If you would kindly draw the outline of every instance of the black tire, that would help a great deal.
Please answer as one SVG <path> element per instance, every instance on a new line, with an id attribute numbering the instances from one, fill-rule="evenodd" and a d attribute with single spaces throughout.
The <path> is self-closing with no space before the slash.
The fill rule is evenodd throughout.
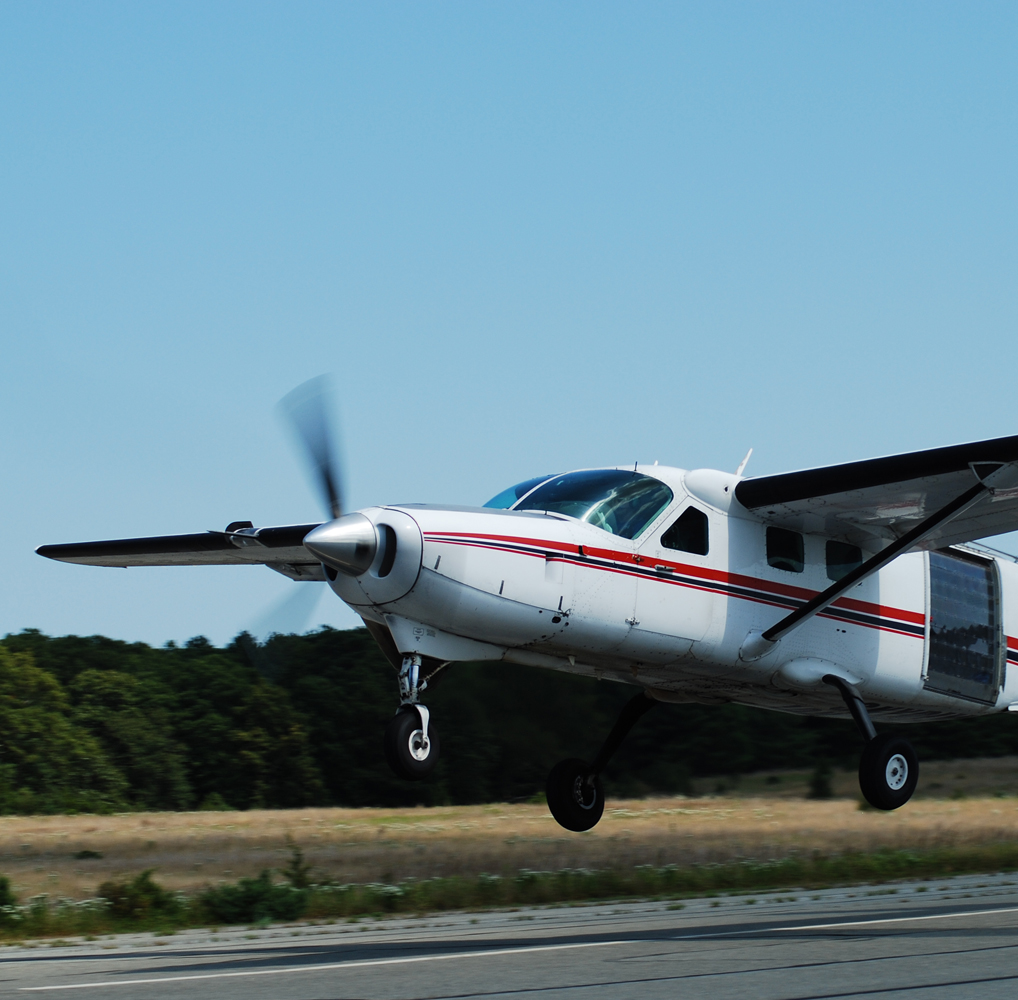
<path id="1" fill-rule="evenodd" d="M 601 818 L 604 808 L 604 793 L 599 777 L 595 777 L 591 785 L 587 780 L 589 767 L 585 761 L 578 759 L 567 759 L 556 764 L 550 772 L 546 786 L 547 801 L 551 814 L 562 827 L 573 832 L 581 832 L 591 829 Z"/>
<path id="2" fill-rule="evenodd" d="M 892 734 L 881 734 L 867 744 L 860 760 L 859 771 L 860 788 L 865 799 L 875 808 L 882 810 L 893 810 L 905 804 L 912 796 L 916 787 L 919 771 L 918 759 L 912 746 L 905 738 Z"/>
<path id="3" fill-rule="evenodd" d="M 397 776 L 406 780 L 422 780 L 432 773 L 437 763 L 440 752 L 440 743 L 433 721 L 429 720 L 427 744 L 422 746 L 423 735 L 420 715 L 415 708 L 404 705 L 390 721 L 385 729 L 384 744 L 386 758 L 392 770 Z"/>

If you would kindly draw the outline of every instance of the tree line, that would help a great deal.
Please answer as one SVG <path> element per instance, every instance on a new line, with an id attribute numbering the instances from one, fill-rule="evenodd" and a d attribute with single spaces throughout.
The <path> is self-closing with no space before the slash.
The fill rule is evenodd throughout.
<path id="1" fill-rule="evenodd" d="M 91 811 L 280 808 L 320 805 L 383 806 L 525 800 L 541 792 L 550 766 L 565 756 L 591 757 L 635 688 L 502 663 L 458 664 L 445 670 L 427 699 L 444 753 L 434 776 L 419 784 L 402 783 L 389 772 L 381 747 L 382 732 L 397 703 L 395 674 L 366 631 L 324 629 L 304 635 L 277 635 L 260 645 L 243 634 L 221 649 L 201 637 L 160 648 L 102 637 L 50 637 L 31 629 L 0 638 L 0 813 Z M 736 775 L 762 769 L 813 767 L 820 761 L 854 767 L 861 742 L 851 722 L 805 718 L 736 706 L 659 705 L 639 722 L 603 777 L 608 795 L 687 792 L 692 776 Z M 1018 754 L 1018 728 L 1006 713 L 988 718 L 903 727 L 923 760 Z"/>

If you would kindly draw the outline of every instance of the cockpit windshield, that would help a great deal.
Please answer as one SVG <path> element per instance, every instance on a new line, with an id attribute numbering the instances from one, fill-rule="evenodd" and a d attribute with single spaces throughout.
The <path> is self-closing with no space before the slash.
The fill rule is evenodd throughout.
<path id="1" fill-rule="evenodd" d="M 525 497 L 514 509 L 550 511 L 574 517 L 626 539 L 634 539 L 666 508 L 673 498 L 672 491 L 661 481 L 639 473 L 617 470 L 593 470 L 566 474 L 552 478 Z"/>
<path id="2" fill-rule="evenodd" d="M 504 490 L 483 505 L 485 508 L 506 509 L 511 507 L 534 488 L 552 477 L 551 475 L 544 475 L 523 482 Z"/>

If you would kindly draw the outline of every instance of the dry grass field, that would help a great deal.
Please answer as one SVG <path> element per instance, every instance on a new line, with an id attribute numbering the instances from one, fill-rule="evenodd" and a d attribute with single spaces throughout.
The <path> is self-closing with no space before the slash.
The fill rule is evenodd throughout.
<path id="1" fill-rule="evenodd" d="M 888 814 L 860 809 L 855 775 L 838 772 L 833 779 L 835 798 L 819 801 L 805 799 L 808 773 L 790 772 L 746 776 L 721 793 L 716 780 L 703 783 L 702 797 L 609 801 L 602 822 L 590 833 L 575 836 L 557 827 L 544 805 L 526 804 L 404 809 L 309 809 L 284 811 L 148 813 L 96 816 L 0 817 L 0 873 L 8 875 L 19 897 L 42 893 L 71 898 L 88 898 L 102 881 L 152 868 L 167 888 L 190 890 L 283 866 L 288 858 L 290 841 L 300 846 L 315 869 L 314 876 L 344 882 L 385 882 L 442 875 L 513 874 L 522 869 L 603 868 L 781 858 L 797 852 L 974 846 L 1014 840 L 1018 831 L 1018 758 L 924 764 L 918 796 L 902 810 Z M 74 857 L 82 852 L 97 852 L 101 857 Z"/>

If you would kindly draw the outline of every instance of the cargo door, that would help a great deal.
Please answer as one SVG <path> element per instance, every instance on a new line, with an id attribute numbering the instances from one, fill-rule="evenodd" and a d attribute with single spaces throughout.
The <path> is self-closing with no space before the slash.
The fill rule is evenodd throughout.
<path id="1" fill-rule="evenodd" d="M 929 556 L 930 594 L 930 619 L 925 687 L 929 690 L 991 705 L 996 701 L 1002 680 L 1003 652 L 999 581 L 995 561 L 956 551 L 930 551 Z"/>

